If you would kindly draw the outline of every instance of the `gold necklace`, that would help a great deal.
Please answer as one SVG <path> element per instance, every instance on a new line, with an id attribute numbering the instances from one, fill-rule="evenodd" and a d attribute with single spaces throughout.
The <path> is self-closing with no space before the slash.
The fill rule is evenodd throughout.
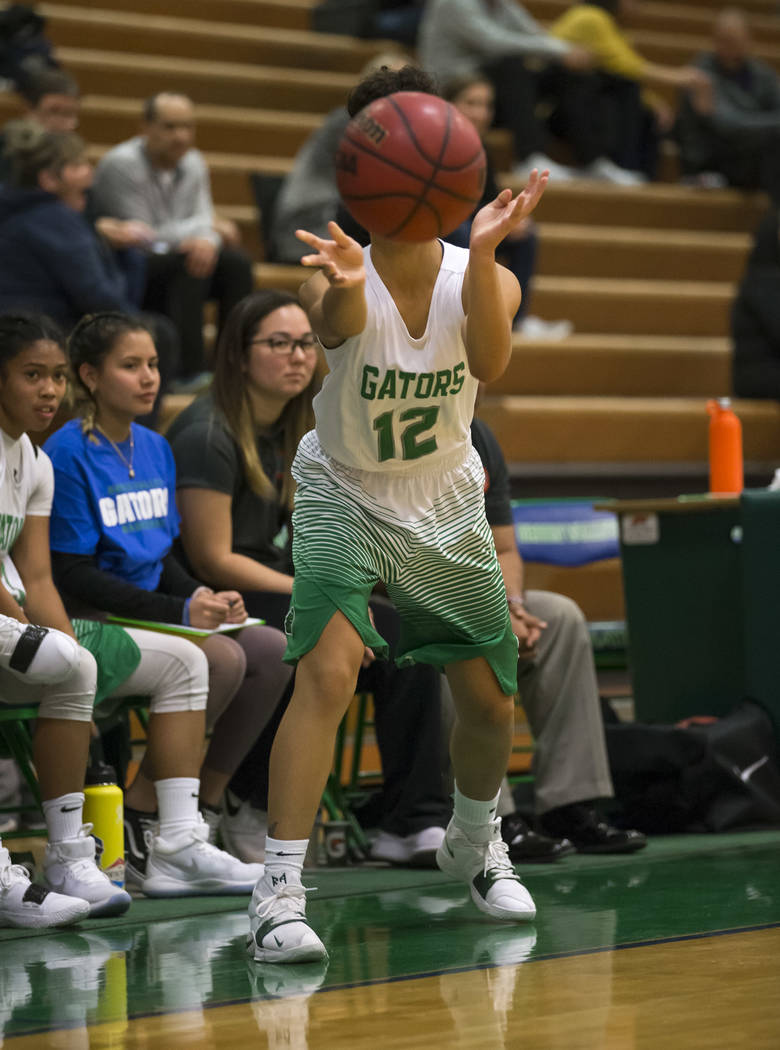
<path id="1" fill-rule="evenodd" d="M 133 479 L 135 475 L 133 464 L 134 452 L 134 439 L 132 429 L 130 431 L 130 456 L 129 460 L 127 459 L 118 446 L 105 432 L 101 427 L 95 424 L 95 428 L 104 436 L 128 470 L 129 478 Z"/>

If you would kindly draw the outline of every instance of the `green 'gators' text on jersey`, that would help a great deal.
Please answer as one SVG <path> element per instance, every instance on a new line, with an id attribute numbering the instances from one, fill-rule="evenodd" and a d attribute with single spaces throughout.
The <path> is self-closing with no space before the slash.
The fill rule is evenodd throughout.
<path id="1" fill-rule="evenodd" d="M 467 250 L 442 242 L 443 255 L 430 306 L 425 332 L 418 339 L 411 336 L 390 294 L 373 265 L 370 246 L 365 248 L 367 323 L 362 333 L 325 352 L 330 371 L 314 403 L 317 433 L 322 450 L 337 461 L 355 470 L 400 473 L 439 470 L 443 461 L 451 461 L 459 448 L 466 457 L 470 447 L 470 429 L 478 383 L 470 374 L 462 334 L 464 315 L 461 297 L 464 273 L 470 256 Z"/>

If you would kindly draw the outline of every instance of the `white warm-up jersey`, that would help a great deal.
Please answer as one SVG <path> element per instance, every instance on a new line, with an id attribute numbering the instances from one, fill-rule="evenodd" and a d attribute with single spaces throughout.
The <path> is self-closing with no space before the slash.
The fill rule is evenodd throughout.
<path id="1" fill-rule="evenodd" d="M 397 474 L 433 471 L 469 455 L 471 426 L 478 381 L 470 374 L 462 334 L 464 315 L 461 298 L 464 273 L 469 259 L 468 250 L 442 242 L 443 255 L 423 336 L 412 338 L 390 294 L 372 264 L 370 246 L 365 248 L 367 323 L 362 333 L 325 352 L 330 371 L 314 401 L 317 437 L 325 454 L 353 469 Z"/>
<path id="2" fill-rule="evenodd" d="M 9 553 L 22 530 L 26 516 L 50 516 L 54 486 L 54 477 L 51 461 L 42 449 L 35 449 L 26 433 L 15 439 L 0 429 L 0 581 L 21 606 L 25 602 L 24 587 Z"/>

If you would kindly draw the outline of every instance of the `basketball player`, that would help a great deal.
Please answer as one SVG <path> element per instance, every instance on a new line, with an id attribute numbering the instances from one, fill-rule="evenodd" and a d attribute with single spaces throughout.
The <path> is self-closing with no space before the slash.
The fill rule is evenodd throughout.
<path id="1" fill-rule="evenodd" d="M 295 693 L 275 739 L 271 760 L 266 868 L 251 897 L 249 950 L 257 961 L 286 963 L 326 958 L 326 948 L 307 922 L 301 872 L 307 841 L 328 775 L 337 728 L 351 700 L 365 647 L 383 655 L 388 649 L 367 615 L 367 600 L 377 581 L 383 581 L 401 616 L 400 662 L 426 662 L 445 667 L 457 707 L 451 749 L 456 781 L 454 815 L 436 859 L 442 871 L 467 883 L 477 908 L 496 919 L 532 921 L 536 907 L 508 859 L 496 813 L 497 796 L 511 749 L 517 654 L 501 573 L 484 510 L 484 472 L 468 436 L 478 382 L 495 380 L 505 370 L 511 351 L 511 324 L 522 295 L 516 278 L 494 262 L 495 247 L 534 210 L 548 179 L 535 171 L 521 195 L 505 190 L 475 216 L 468 251 L 437 240 L 404 245 L 374 236 L 364 250 L 332 221 L 329 240 L 301 230 L 298 237 L 312 249 L 302 264 L 320 268 L 300 290 L 312 327 L 325 347 L 330 373 L 314 403 L 317 428 L 303 437 L 292 469 L 297 485 L 293 520 L 295 579 L 287 629 L 287 659 L 298 661 Z M 352 115 L 375 99 L 404 89 L 436 93 L 427 75 L 406 66 L 398 72 L 382 70 L 357 84 L 347 104 Z"/>

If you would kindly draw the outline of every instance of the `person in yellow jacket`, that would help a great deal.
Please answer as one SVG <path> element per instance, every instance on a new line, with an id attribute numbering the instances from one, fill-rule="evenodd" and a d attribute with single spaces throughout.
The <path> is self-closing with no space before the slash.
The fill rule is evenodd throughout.
<path id="1" fill-rule="evenodd" d="M 651 178 L 655 171 L 658 136 L 671 131 L 675 112 L 665 99 L 650 89 L 657 87 L 687 89 L 704 96 L 710 88 L 710 80 L 703 71 L 692 66 L 673 67 L 651 62 L 638 53 L 629 41 L 622 26 L 636 9 L 636 0 L 584 0 L 573 5 L 550 26 L 550 34 L 568 43 L 585 48 L 593 55 L 595 69 L 601 74 L 603 114 L 612 131 L 611 161 L 623 168 L 642 171 Z"/>

